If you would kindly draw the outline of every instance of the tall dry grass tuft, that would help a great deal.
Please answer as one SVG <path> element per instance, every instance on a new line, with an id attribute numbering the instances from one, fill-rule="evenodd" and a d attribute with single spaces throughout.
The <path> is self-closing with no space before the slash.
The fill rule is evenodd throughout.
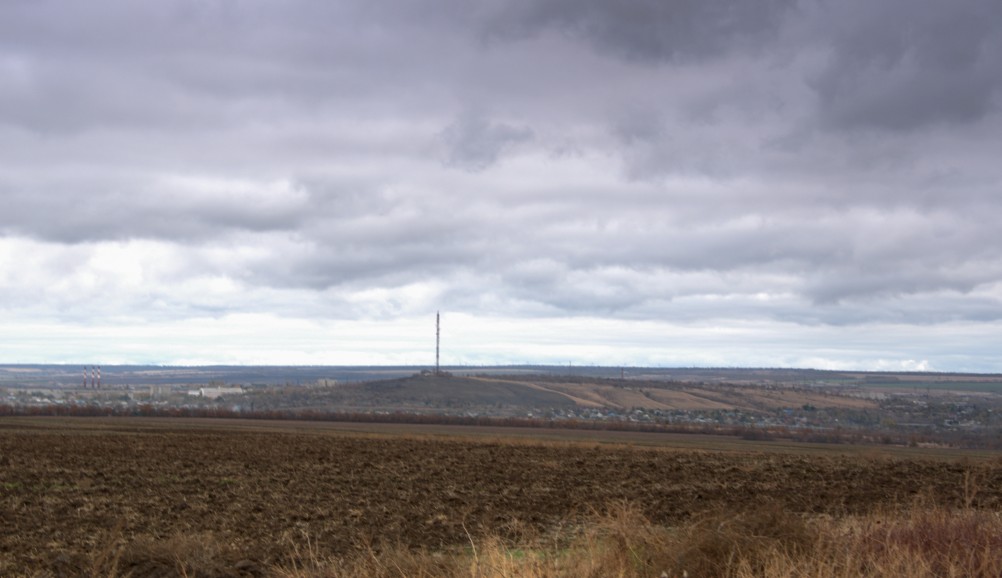
<path id="1" fill-rule="evenodd" d="M 878 578 L 907 578 L 960 577 L 984 578 L 1002 576 L 1002 520 L 998 513 L 966 509 L 952 510 L 942 507 L 928 507 L 907 512 L 887 513 L 873 513 L 862 516 L 816 521 L 817 538 L 812 547 L 796 555 L 776 550 L 767 554 L 757 568 L 746 559 L 739 559 L 727 575 L 737 578 L 768 577 L 782 578 L 821 577 L 844 578 L 863 576 Z"/>
<path id="2" fill-rule="evenodd" d="M 801 516 L 790 513 L 775 505 L 765 505 L 758 508 L 736 513 L 719 511 L 702 517 L 684 528 L 674 553 L 675 562 L 673 567 L 677 575 L 701 576 L 731 576 L 738 567 L 753 575 L 761 575 L 771 562 L 778 557 L 798 559 L 810 554 L 818 542 L 817 528 L 809 525 Z"/>
<path id="3" fill-rule="evenodd" d="M 244 576 L 251 577 L 268 575 L 268 571 L 263 565 L 248 559 L 238 550 L 211 534 L 178 535 L 165 538 L 145 536 L 127 540 L 119 526 L 107 536 L 89 556 L 77 561 L 68 558 L 62 562 L 58 560 L 53 569 L 55 576 L 99 578 L 165 577 L 200 578 L 224 576 Z"/>
<path id="4" fill-rule="evenodd" d="M 562 575 L 553 572 L 553 561 L 531 551 L 513 547 L 497 536 L 488 536 L 478 540 L 471 539 L 470 547 L 443 552 L 409 548 L 403 545 L 375 548 L 367 545 L 345 556 L 322 556 L 310 548 L 303 549 L 287 563 L 272 569 L 269 575 L 278 578 L 331 578 L 354 577 L 379 578 L 499 578 L 504 577 L 533 578 Z"/>
<path id="5" fill-rule="evenodd" d="M 927 576 L 1002 577 L 1002 518 L 999 513 L 968 509 L 953 511 L 943 508 L 915 510 L 899 519 L 883 520 L 871 518 L 865 522 L 853 544 L 859 553 L 865 570 L 878 572 L 903 565 L 915 570 L 912 575 Z"/>
<path id="6" fill-rule="evenodd" d="M 89 563 L 72 562 L 67 557 L 63 562 L 63 567 L 56 570 L 62 573 L 72 574 L 71 567 L 76 566 L 81 571 L 79 575 L 85 575 L 95 578 L 102 577 L 115 578 L 119 575 L 122 556 L 126 546 L 123 534 L 124 523 L 120 520 L 99 543 L 98 547 L 90 558 Z"/>
<path id="7" fill-rule="evenodd" d="M 585 524 L 581 533 L 554 561 L 553 573 L 546 576 L 568 576 L 573 575 L 587 577 L 618 576 L 658 576 L 670 567 L 675 538 L 671 530 L 651 522 L 636 505 L 628 502 L 616 502 L 600 514 L 594 514 L 592 520 Z"/>
<path id="8" fill-rule="evenodd" d="M 186 578 L 194 578 L 236 575 L 236 570 L 245 570 L 247 574 L 253 574 L 258 565 L 244 559 L 240 552 L 212 534 L 177 535 L 162 539 L 140 538 L 129 544 L 123 552 L 121 559 L 122 568 L 130 576 L 176 576 Z"/>

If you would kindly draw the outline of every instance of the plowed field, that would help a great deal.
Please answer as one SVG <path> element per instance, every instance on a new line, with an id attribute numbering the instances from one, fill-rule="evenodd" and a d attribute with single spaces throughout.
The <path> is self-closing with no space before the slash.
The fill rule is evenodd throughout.
<path id="1" fill-rule="evenodd" d="M 559 443 L 356 434 L 326 430 L 191 428 L 165 420 L 142 422 L 92 420 L 67 427 L 55 420 L 43 424 L 0 420 L 0 575 L 19 575 L 67 565 L 104 547 L 113 533 L 125 541 L 207 535 L 241 553 L 245 573 L 285 559 L 292 543 L 306 544 L 324 556 L 368 545 L 394 543 L 435 549 L 467 544 L 470 537 L 486 533 L 549 535 L 618 500 L 632 501 L 656 522 L 671 524 L 713 509 L 742 509 L 770 501 L 794 512 L 840 515 L 927 499 L 939 504 L 1002 508 L 1002 462 L 996 460 L 963 461 L 938 458 L 895 458 L 879 456 L 680 450 L 563 442 Z"/>

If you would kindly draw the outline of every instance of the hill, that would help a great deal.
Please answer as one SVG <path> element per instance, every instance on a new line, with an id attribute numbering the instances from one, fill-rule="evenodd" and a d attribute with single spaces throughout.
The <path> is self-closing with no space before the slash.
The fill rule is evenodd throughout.
<path id="1" fill-rule="evenodd" d="M 424 373 L 406 377 L 355 383 L 341 383 L 328 387 L 288 387 L 250 392 L 248 396 L 257 408 L 314 409 L 345 411 L 438 411 L 501 415 L 525 415 L 533 412 L 548 411 L 581 414 L 592 412 L 621 413 L 638 410 L 646 412 L 740 412 L 755 414 L 771 414 L 786 408 L 810 408 L 865 410 L 875 408 L 878 403 L 854 389 L 808 387 L 785 384 L 741 384 L 676 382 L 652 380 L 626 380 L 580 376 L 512 375 L 505 376 L 483 375 L 456 376 Z"/>

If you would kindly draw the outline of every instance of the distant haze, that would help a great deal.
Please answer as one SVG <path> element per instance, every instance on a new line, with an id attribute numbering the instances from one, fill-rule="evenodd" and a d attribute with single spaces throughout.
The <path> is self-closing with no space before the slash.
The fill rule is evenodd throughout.
<path id="1" fill-rule="evenodd" d="M 1002 372 L 1002 4 L 994 0 L 706 0 L 264 1 L 9 0 L 0 4 L 0 363 L 327 364 L 434 364 L 435 311 L 442 310 L 442 364 L 526 363 L 670 366 L 744 366 Z"/>

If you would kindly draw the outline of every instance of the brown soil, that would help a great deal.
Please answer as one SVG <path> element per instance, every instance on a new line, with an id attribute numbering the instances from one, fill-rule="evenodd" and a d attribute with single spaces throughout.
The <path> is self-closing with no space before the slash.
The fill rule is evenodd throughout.
<path id="1" fill-rule="evenodd" d="M 320 556 L 342 553 L 368 545 L 398 544 L 435 549 L 468 544 L 471 537 L 495 532 L 513 538 L 550 535 L 619 500 L 631 501 L 656 522 L 673 524 L 710 510 L 739 510 L 771 502 L 791 512 L 837 515 L 912 504 L 919 498 L 944 505 L 973 505 L 996 509 L 1002 507 L 1002 461 L 959 462 L 950 460 L 753 452 L 736 453 L 603 446 L 588 444 L 363 435 L 328 430 L 306 431 L 191 427 L 164 420 L 144 422 L 97 420 L 68 429 L 55 420 L 40 428 L 0 419 L 0 576 L 16 575 L 64 567 L 75 568 L 113 540 L 136 541 L 208 536 L 232 549 L 243 568 L 257 568 L 286 560 L 294 544 L 309 544 Z"/>

